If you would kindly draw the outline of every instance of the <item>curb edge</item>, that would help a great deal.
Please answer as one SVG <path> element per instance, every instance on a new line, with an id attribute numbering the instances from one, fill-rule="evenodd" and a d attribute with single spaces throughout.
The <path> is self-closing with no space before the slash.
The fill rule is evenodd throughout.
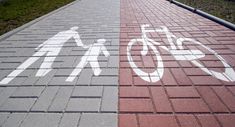
<path id="1" fill-rule="evenodd" d="M 197 14 L 213 21 L 222 25 L 235 31 L 235 24 L 231 23 L 220 18 L 212 15 L 203 11 L 192 7 L 188 5 L 186 5 L 180 2 L 173 0 L 166 0 L 170 2 L 170 3 L 174 3 L 174 4 L 186 9 Z"/>

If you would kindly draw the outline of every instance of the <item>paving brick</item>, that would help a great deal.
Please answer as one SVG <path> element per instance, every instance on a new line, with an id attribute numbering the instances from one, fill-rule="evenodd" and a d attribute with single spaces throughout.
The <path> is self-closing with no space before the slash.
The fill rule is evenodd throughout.
<path id="1" fill-rule="evenodd" d="M 229 109 L 229 110 L 234 111 L 235 111 L 235 99 L 233 95 L 232 96 L 232 92 L 231 94 L 225 87 L 213 87 L 214 90 L 221 99 L 226 105 Z"/>
<path id="2" fill-rule="evenodd" d="M 173 99 L 171 100 L 173 105 L 176 112 L 210 112 L 206 104 L 200 99 Z"/>
<path id="3" fill-rule="evenodd" d="M 25 78 L 27 79 L 23 81 L 22 84 L 22 85 L 27 86 L 32 86 L 38 81 L 39 77 L 32 77 L 28 78 Z"/>
<path id="4" fill-rule="evenodd" d="M 105 86 L 104 88 L 102 100 L 101 105 L 101 111 L 106 112 L 117 112 L 118 106 L 118 89 L 117 87 L 113 87 Z"/>
<path id="5" fill-rule="evenodd" d="M 144 56 L 142 56 L 142 60 L 143 60 L 144 67 L 149 68 L 154 68 L 155 66 L 155 64 L 153 60 L 152 56 L 148 55 Z"/>
<path id="6" fill-rule="evenodd" d="M 120 68 L 130 68 L 130 66 L 129 62 L 120 62 Z M 136 65 L 141 66 L 142 66 L 142 62 L 136 62 L 135 61 Z"/>
<path id="7" fill-rule="evenodd" d="M 16 127 L 20 126 L 21 122 L 23 121 L 26 116 L 26 114 L 24 113 L 12 113 L 7 120 L 2 126 L 3 127 Z"/>
<path id="8" fill-rule="evenodd" d="M 143 112 L 148 112 L 150 113 L 154 111 L 153 108 L 152 103 L 150 99 L 119 99 L 119 111 L 122 112 L 141 112 L 145 113 Z"/>
<path id="9" fill-rule="evenodd" d="M 18 63 L 1 63 L 0 68 L 3 69 L 12 69 L 17 67 L 18 65 Z M 9 54 L 9 56 L 13 56 L 11 55 Z"/>
<path id="10" fill-rule="evenodd" d="M 39 97 L 41 93 L 45 87 L 19 87 L 10 97 L 18 98 L 16 97 L 20 98 L 21 97 L 28 98 L 35 98 Z"/>
<path id="11" fill-rule="evenodd" d="M 36 127 L 57 127 L 61 117 L 61 114 L 53 113 L 31 113 L 27 115 L 26 119 L 22 122 L 21 127 L 33 127 L 31 126 Z"/>
<path id="12" fill-rule="evenodd" d="M 202 86 L 204 87 L 197 87 L 197 88 L 200 93 L 202 97 L 208 105 L 213 112 L 228 112 L 228 110 L 221 100 L 220 100 L 210 87 Z"/>
<path id="13" fill-rule="evenodd" d="M 60 87 L 60 88 L 57 93 L 55 97 L 52 102 L 51 107 L 50 105 L 49 111 L 64 111 L 69 100 L 73 87 Z"/>
<path id="14" fill-rule="evenodd" d="M 138 127 L 137 119 L 136 115 L 132 114 L 119 114 L 119 118 L 118 116 L 119 120 L 118 122 L 119 124 L 118 123 L 119 127 Z"/>
<path id="15" fill-rule="evenodd" d="M 235 87 L 234 86 L 232 87 L 228 87 L 228 88 L 235 96 Z"/>
<path id="16" fill-rule="evenodd" d="M 137 86 L 162 86 L 163 84 L 161 80 L 160 80 L 156 82 L 149 82 L 145 81 L 138 76 L 136 77 L 137 76 L 133 77 L 134 79 L 134 85 Z"/>
<path id="17" fill-rule="evenodd" d="M 149 91 L 147 87 L 120 87 L 119 90 L 119 97 L 134 98 L 142 98 L 140 97 L 145 98 L 149 98 L 150 96 Z"/>
<path id="18" fill-rule="evenodd" d="M 102 68 L 102 74 L 101 72 L 100 76 L 118 76 L 119 74 L 119 70 L 116 68 Z"/>
<path id="19" fill-rule="evenodd" d="M 197 115 L 197 117 L 199 121 L 200 122 L 202 127 L 220 127 L 219 123 L 218 122 L 215 118 L 214 116 L 210 115 Z"/>
<path id="20" fill-rule="evenodd" d="M 53 77 L 49 83 L 47 84 L 50 85 L 64 85 L 62 86 L 67 85 L 75 85 L 75 84 L 77 80 L 77 78 L 76 78 L 71 82 L 66 82 L 66 80 L 68 76 L 64 77 Z"/>
<path id="21" fill-rule="evenodd" d="M 161 80 L 162 80 L 163 84 L 166 85 L 175 85 L 179 84 L 177 83 L 169 69 L 165 68 L 164 69 L 164 74 Z"/>
<path id="22" fill-rule="evenodd" d="M 87 97 L 85 98 L 92 97 L 101 97 L 102 95 L 103 87 L 101 86 L 76 86 L 73 92 L 72 97 Z"/>
<path id="23" fill-rule="evenodd" d="M 164 61 L 164 67 L 167 68 L 177 68 L 181 66 L 176 62 L 178 61 Z"/>
<path id="24" fill-rule="evenodd" d="M 74 69 L 68 69 L 61 68 L 57 69 L 57 70 L 54 76 L 55 77 L 65 77 L 70 75 L 73 70 Z M 69 57 L 67 56 L 68 57 L 63 57 L 63 59 L 65 59 Z M 57 58 L 59 59 L 62 57 Z"/>
<path id="25" fill-rule="evenodd" d="M 170 69 L 176 80 L 179 85 L 187 85 L 192 84 L 192 83 L 189 78 L 190 77 L 186 77 L 188 76 L 183 72 L 183 70 L 179 68 L 174 68 Z"/>
<path id="26" fill-rule="evenodd" d="M 5 87 L 7 88 L 2 88 L 2 90 L 0 94 L 0 105 L 2 105 L 6 100 L 16 89 L 16 87 Z"/>
<path id="27" fill-rule="evenodd" d="M 0 75 L 0 79 L 2 80 L 5 76 L 11 72 L 11 70 L 1 70 Z"/>
<path id="28" fill-rule="evenodd" d="M 64 58 L 63 64 L 62 62 L 60 66 L 61 68 L 72 67 L 74 65 L 76 58 L 77 57 L 68 57 L 70 58 L 66 58 L 66 61 Z M 79 51 L 81 52 L 76 52 L 75 51 L 76 55 L 79 55 L 85 52 Z M 72 51 L 70 51 L 69 55 L 75 55 L 73 53 L 73 49 Z"/>
<path id="29" fill-rule="evenodd" d="M 67 113 L 63 114 L 63 116 L 60 122 L 59 127 L 77 127 L 79 119 L 80 119 L 81 114 L 77 113 Z"/>
<path id="30" fill-rule="evenodd" d="M 139 116 L 139 121 L 140 127 L 179 127 L 179 125 L 177 123 L 176 118 L 175 120 L 174 116 L 170 115 L 161 115 L 149 114 L 151 115 L 146 114 L 142 114 L 140 115 Z"/>
<path id="31" fill-rule="evenodd" d="M 178 61 L 178 62 L 181 67 L 186 67 L 182 69 L 185 70 L 186 70 L 190 67 L 192 67 L 194 66 L 190 63 L 192 62 L 184 61 Z"/>
<path id="32" fill-rule="evenodd" d="M 56 72 L 56 71 L 54 68 L 53 70 L 49 72 L 46 76 L 42 77 L 39 78 L 35 84 L 36 85 L 48 85 L 48 84 L 53 77 Z"/>
<path id="33" fill-rule="evenodd" d="M 198 68 L 183 68 L 183 69 L 186 74 L 186 75 L 191 76 L 209 76 L 209 75 L 200 69 Z"/>
<path id="34" fill-rule="evenodd" d="M 11 113 L 0 113 L 0 126 L 4 125 L 3 124 L 8 118 L 10 114 Z"/>
<path id="35" fill-rule="evenodd" d="M 200 124 L 198 123 L 196 118 L 192 115 L 186 114 L 188 115 L 177 115 L 177 117 L 181 126 L 182 127 L 200 127 Z"/>
<path id="36" fill-rule="evenodd" d="M 99 98 L 71 98 L 68 104 L 66 111 L 73 112 L 79 111 L 82 112 L 98 112 L 100 108 L 101 99 Z"/>
<path id="37" fill-rule="evenodd" d="M 222 124 L 223 127 L 233 127 L 235 124 L 235 115 L 233 114 L 218 114 L 220 115 L 216 115 L 216 116 L 221 124 Z"/>
<path id="38" fill-rule="evenodd" d="M 131 82 L 133 82 L 131 69 L 120 69 L 119 78 L 119 84 L 122 85 L 132 85 L 133 83 Z"/>
<path id="39" fill-rule="evenodd" d="M 0 111 L 29 111 L 32 106 L 36 100 L 35 98 L 10 98 L 0 107 Z"/>
<path id="40" fill-rule="evenodd" d="M 108 67 L 119 67 L 119 56 L 111 56 L 109 59 L 108 63 Z"/>
<path id="41" fill-rule="evenodd" d="M 86 85 L 90 85 L 91 83 L 92 78 L 93 74 L 92 70 L 90 69 L 86 69 L 82 70 L 82 72 L 80 74 L 76 84 L 79 85 L 81 84 Z"/>
<path id="42" fill-rule="evenodd" d="M 79 125 L 79 127 L 95 127 L 93 126 L 98 127 L 116 127 L 117 125 L 117 116 L 118 118 L 117 114 L 111 113 L 84 113 L 83 115 L 82 113 L 81 119 Z"/>
<path id="43" fill-rule="evenodd" d="M 28 78 L 26 77 L 16 77 L 16 78 L 7 84 L 7 86 L 21 86 L 23 82 Z"/>
<path id="44" fill-rule="evenodd" d="M 166 93 L 163 88 L 159 87 L 161 88 L 155 87 L 157 88 L 152 87 L 151 90 L 152 94 L 153 102 L 155 106 L 156 111 L 159 112 L 171 112 L 173 111 L 169 100 Z"/>
<path id="45" fill-rule="evenodd" d="M 191 98 L 189 97 L 194 98 L 199 98 L 200 96 L 194 87 L 167 87 L 166 90 L 169 96 L 169 97 L 176 98 L 182 98 L 184 97 Z"/>
<path id="46" fill-rule="evenodd" d="M 189 76 L 193 83 L 193 84 L 200 85 L 221 85 L 221 82 L 217 79 L 211 76 Z"/>
<path id="47" fill-rule="evenodd" d="M 47 111 L 49 107 L 53 100 L 53 99 L 55 96 L 59 88 L 60 87 L 47 87 L 43 92 L 40 97 L 39 97 L 31 110 L 34 111 Z"/>
<path id="48" fill-rule="evenodd" d="M 91 84 L 94 85 L 117 85 L 118 83 L 118 77 L 114 77 L 108 76 L 98 77 L 94 76 L 93 78 L 92 76 L 92 80 Z"/>

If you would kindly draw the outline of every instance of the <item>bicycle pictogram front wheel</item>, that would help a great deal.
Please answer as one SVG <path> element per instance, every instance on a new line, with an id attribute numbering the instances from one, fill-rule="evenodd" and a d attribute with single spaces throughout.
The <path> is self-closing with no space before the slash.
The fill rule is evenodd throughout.
<path id="1" fill-rule="evenodd" d="M 137 42 L 141 42 L 144 46 L 144 39 L 133 39 L 128 43 L 127 50 L 127 57 L 130 65 L 135 73 L 141 78 L 146 81 L 151 82 L 155 82 L 159 81 L 162 77 L 164 72 L 164 67 L 163 63 L 162 58 L 154 45 L 150 42 L 146 42 L 148 47 L 150 48 L 148 49 L 147 50 L 151 49 L 155 55 L 157 62 L 157 66 L 156 70 L 155 70 L 152 72 L 151 73 L 145 72 L 138 67 L 134 61 L 134 60 L 131 54 L 131 51 L 133 47 L 133 45 L 137 44 Z M 153 40 L 148 40 L 151 41 Z"/>

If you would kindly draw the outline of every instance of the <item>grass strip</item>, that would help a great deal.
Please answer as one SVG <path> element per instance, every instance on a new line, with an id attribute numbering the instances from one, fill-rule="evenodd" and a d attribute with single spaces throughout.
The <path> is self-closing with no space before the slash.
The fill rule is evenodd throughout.
<path id="1" fill-rule="evenodd" d="M 75 0 L 0 0 L 0 35 L 1 35 L 7 32 L 24 24 L 45 14 L 71 2 Z"/>
<path id="2" fill-rule="evenodd" d="M 176 0 L 178 1 L 185 4 L 201 10 L 206 12 L 217 17 L 221 18 L 234 24 L 235 24 L 235 0 Z"/>

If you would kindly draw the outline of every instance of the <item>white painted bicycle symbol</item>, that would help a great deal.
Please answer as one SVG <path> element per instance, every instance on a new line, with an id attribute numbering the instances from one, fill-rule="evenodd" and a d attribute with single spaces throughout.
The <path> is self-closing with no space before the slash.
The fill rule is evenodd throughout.
<path id="1" fill-rule="evenodd" d="M 145 25 L 141 25 L 142 37 L 141 39 L 133 39 L 128 43 L 127 50 L 127 57 L 130 65 L 135 73 L 139 76 L 144 80 L 150 82 L 155 82 L 159 81 L 162 77 L 164 73 L 164 66 L 162 58 L 159 52 L 154 45 L 156 45 L 172 54 L 176 60 L 186 60 L 191 62 L 205 72 L 210 75 L 218 79 L 229 82 L 230 80 L 231 82 L 235 81 L 235 72 L 233 68 L 227 63 L 225 59 L 220 56 L 220 55 L 210 48 L 195 40 L 190 38 L 179 38 L 177 37 L 169 31 L 167 27 L 163 26 L 162 25 L 160 29 L 146 29 L 146 27 L 149 27 L 149 24 L 143 24 Z M 139 68 L 138 67 L 134 61 L 131 55 L 131 50 L 133 45 L 138 42 L 142 42 L 143 46 L 141 53 L 142 56 L 146 56 L 148 52 L 150 47 L 153 51 L 157 60 L 157 67 L 155 71 L 150 73 L 146 72 L 145 72 Z M 220 60 L 226 70 L 223 72 L 218 72 L 207 68 L 202 64 L 200 62 L 196 61 L 197 59 L 205 57 L 205 55 L 202 51 L 198 50 L 190 50 L 184 49 L 183 44 L 187 42 L 190 42 L 198 45 L 206 49 L 207 50 Z M 156 42 L 153 40 L 147 37 L 147 33 L 151 33 L 152 32 L 161 32 L 165 34 L 170 45 L 170 47 L 165 46 L 161 46 L 160 43 Z"/>

